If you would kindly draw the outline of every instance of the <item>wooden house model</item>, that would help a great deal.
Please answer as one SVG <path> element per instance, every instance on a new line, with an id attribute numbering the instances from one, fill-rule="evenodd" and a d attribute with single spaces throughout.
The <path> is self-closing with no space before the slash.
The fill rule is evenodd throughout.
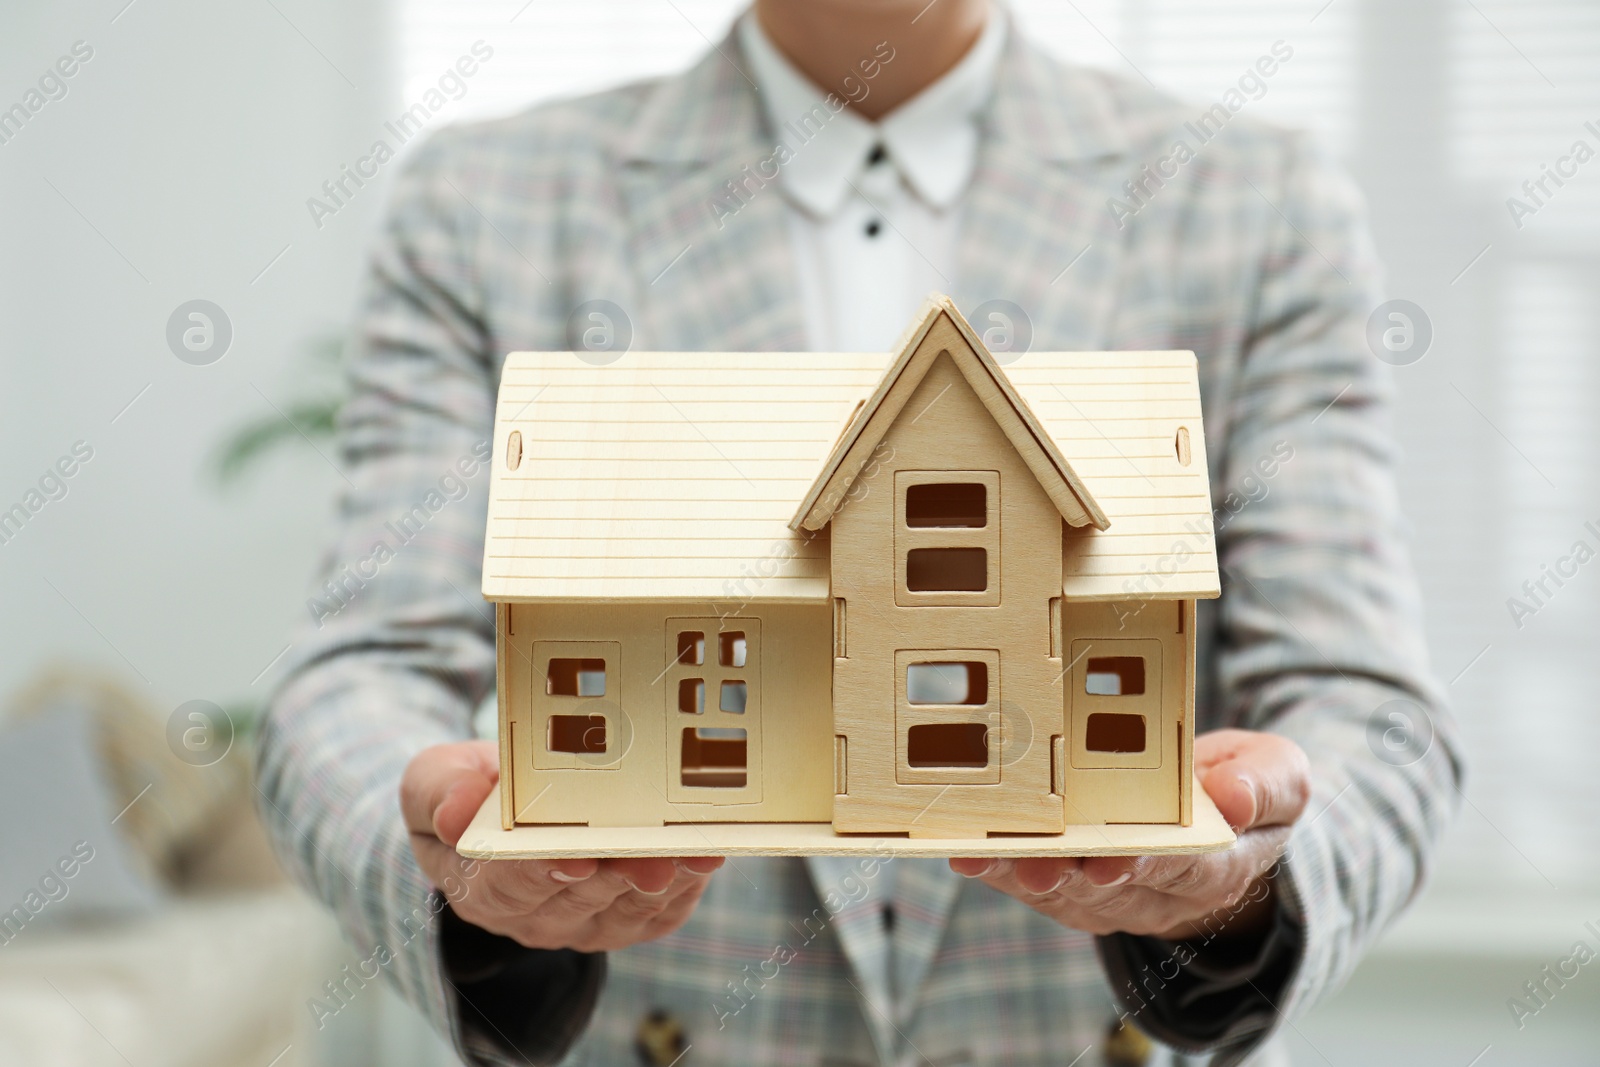
<path id="1" fill-rule="evenodd" d="M 469 855 L 851 851 L 858 835 L 898 842 L 898 852 L 962 844 L 967 853 L 1203 850 L 1233 840 L 1191 773 L 1196 601 L 1219 593 L 1196 361 L 1190 352 L 1029 352 L 1002 367 L 948 299 L 932 299 L 893 353 L 629 353 L 604 366 L 561 352 L 515 352 L 506 359 L 498 399 L 483 584 L 497 620 L 501 784 L 460 847 Z"/>

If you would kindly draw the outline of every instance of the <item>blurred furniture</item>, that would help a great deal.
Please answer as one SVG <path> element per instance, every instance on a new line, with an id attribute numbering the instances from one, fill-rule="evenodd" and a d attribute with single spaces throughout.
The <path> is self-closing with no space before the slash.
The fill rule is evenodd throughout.
<path id="1" fill-rule="evenodd" d="M 178 901 L 147 919 L 88 932 L 47 931 L 0 952 L 0 1061 L 9 1064 L 116 1065 L 292 1067 L 317 1063 L 304 993 L 321 976 L 337 973 L 337 946 L 315 905 L 294 891 L 281 889 Z"/>
<path id="2" fill-rule="evenodd" d="M 50 841 L 88 839 L 96 854 L 74 877 L 48 883 L 54 894 L 25 925 L 17 918 L 0 943 L 0 1064 L 273 1067 L 320 1064 L 316 1018 L 306 1002 L 352 958 L 324 911 L 280 876 L 253 808 L 248 760 L 240 743 L 214 764 L 194 767 L 169 750 L 160 717 L 110 681 L 77 670 L 50 674 L 14 701 L 0 745 L 22 746 L 47 726 L 55 740 L 24 752 L 39 759 L 26 771 L 35 797 L 25 810 L 9 800 L 7 817 L 46 826 L 87 789 L 82 768 L 100 777 L 94 796 L 111 805 L 86 832 L 81 822 L 58 828 Z M 0 855 L 8 886 L 37 882 L 51 867 L 14 846 Z M 77 736 L 92 753 L 61 752 L 59 738 Z M 56 727 L 88 717 L 89 727 L 74 734 Z M 121 908 L 113 897 L 118 884 L 130 899 Z M 378 999 L 376 985 L 351 998 Z M 119 867 L 116 881 L 103 877 Z"/>

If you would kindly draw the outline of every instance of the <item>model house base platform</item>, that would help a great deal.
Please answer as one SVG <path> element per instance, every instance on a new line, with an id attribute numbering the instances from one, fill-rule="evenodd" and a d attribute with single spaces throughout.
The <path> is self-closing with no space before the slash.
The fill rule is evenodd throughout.
<path id="1" fill-rule="evenodd" d="M 1004 834 L 985 838 L 892 836 L 836 833 L 829 823 L 708 823 L 670 824 L 657 827 L 595 827 L 572 825 L 519 825 L 508 831 L 501 827 L 499 786 L 492 792 L 458 844 L 458 853 L 472 859 L 523 859 L 726 856 L 808 856 L 1003 857 L 1190 854 L 1228 850 L 1236 836 L 1208 796 L 1195 783 L 1192 825 L 1144 824 L 1068 825 L 1064 832 L 1049 834 Z"/>

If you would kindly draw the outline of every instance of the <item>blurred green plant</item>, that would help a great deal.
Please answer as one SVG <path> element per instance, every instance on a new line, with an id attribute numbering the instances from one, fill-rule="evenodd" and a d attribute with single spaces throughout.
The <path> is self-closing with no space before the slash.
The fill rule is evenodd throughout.
<path id="1" fill-rule="evenodd" d="M 216 484 L 224 487 L 236 484 L 271 455 L 283 449 L 333 439 L 337 415 L 345 397 L 339 373 L 343 357 L 344 339 L 338 335 L 326 335 L 309 342 L 301 362 L 313 387 L 310 393 L 278 405 L 280 409 L 241 425 L 220 442 L 210 462 L 211 474 Z"/>

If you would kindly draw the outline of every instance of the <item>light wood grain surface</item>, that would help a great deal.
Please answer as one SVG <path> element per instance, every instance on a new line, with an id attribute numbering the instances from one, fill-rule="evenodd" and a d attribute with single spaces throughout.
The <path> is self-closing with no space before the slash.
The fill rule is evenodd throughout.
<path id="1" fill-rule="evenodd" d="M 1061 834 L 1013 835 L 982 838 L 918 838 L 836 834 L 828 823 L 716 823 L 674 824 L 657 827 L 520 826 L 508 831 L 500 827 L 500 797 L 496 786 L 457 845 L 459 854 L 472 859 L 543 859 L 585 857 L 677 856 L 761 856 L 862 855 L 926 857 L 979 856 L 999 857 L 1192 854 L 1231 849 L 1236 837 L 1202 788 L 1193 788 L 1195 820 L 1191 826 L 1135 824 L 1070 826 Z"/>

